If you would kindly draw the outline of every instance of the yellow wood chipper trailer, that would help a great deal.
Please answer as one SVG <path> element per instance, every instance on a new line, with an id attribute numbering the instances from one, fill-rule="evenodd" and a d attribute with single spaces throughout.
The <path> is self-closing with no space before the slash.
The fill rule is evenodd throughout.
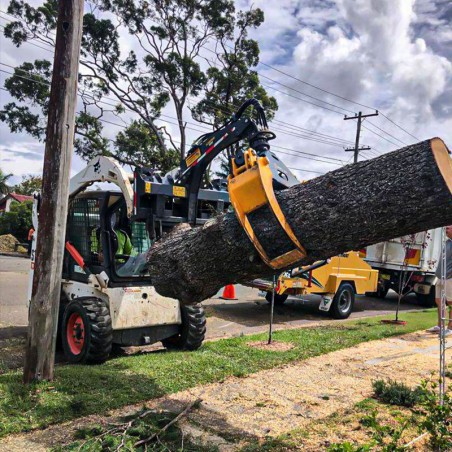
<path id="1" fill-rule="evenodd" d="M 313 294 L 321 295 L 322 299 L 319 306 L 320 310 L 328 312 L 334 319 L 347 319 L 353 310 L 356 294 L 363 294 L 376 291 L 378 282 L 378 270 L 375 270 L 360 257 L 359 252 L 351 251 L 327 260 L 317 262 L 310 266 L 294 268 L 290 271 L 282 273 L 279 277 L 275 289 L 275 304 L 283 304 L 287 299 L 289 295 L 296 296 L 303 296 Z M 268 302 L 271 302 L 273 286 L 270 280 L 258 279 L 251 282 L 249 286 L 257 288 L 263 291 Z"/>

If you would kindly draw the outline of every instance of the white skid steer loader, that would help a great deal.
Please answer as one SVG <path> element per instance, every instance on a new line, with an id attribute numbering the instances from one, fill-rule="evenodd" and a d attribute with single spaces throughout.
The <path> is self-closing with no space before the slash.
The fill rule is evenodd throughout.
<path id="1" fill-rule="evenodd" d="M 153 243 L 182 222 L 195 226 L 204 224 L 211 217 L 226 211 L 230 204 L 226 179 L 206 180 L 205 173 L 213 158 L 227 149 L 231 168 L 237 168 L 237 174 L 244 168 L 244 153 L 238 142 L 245 141 L 250 148 L 246 152 L 264 160 L 271 175 L 267 183 L 276 189 L 283 189 L 299 183 L 286 166 L 271 152 L 267 141 L 276 136 L 268 130 L 263 109 L 255 99 L 249 99 L 223 127 L 198 138 L 179 167 L 164 175 L 152 168 L 136 168 L 133 175 L 126 173 L 115 159 L 107 157 L 96 157 L 70 181 L 65 255 L 62 278 L 58 339 L 69 362 L 103 363 L 108 357 L 114 344 L 125 346 L 152 344 L 160 341 L 168 348 L 194 350 L 200 347 L 204 339 L 206 328 L 205 314 L 201 305 L 181 306 L 178 300 L 160 296 L 155 290 L 146 263 L 146 253 Z M 30 301 L 34 266 L 39 264 L 35 259 L 36 240 L 39 234 L 38 223 L 40 194 L 36 192 L 33 211 L 34 236 L 33 241 L 29 296 Z M 108 182 L 116 185 L 115 190 L 86 190 L 95 182 Z M 257 123 L 248 116 L 242 115 L 251 104 L 257 112 Z M 251 191 L 244 196 L 255 196 Z"/>

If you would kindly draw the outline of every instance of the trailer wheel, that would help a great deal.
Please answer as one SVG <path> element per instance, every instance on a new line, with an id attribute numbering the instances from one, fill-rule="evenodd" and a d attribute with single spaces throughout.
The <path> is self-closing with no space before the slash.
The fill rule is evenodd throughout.
<path id="1" fill-rule="evenodd" d="M 206 329 L 206 321 L 204 309 L 200 304 L 181 306 L 182 323 L 180 333 L 167 339 L 162 340 L 163 347 L 173 350 L 187 350 L 191 351 L 199 349 L 205 337 Z"/>
<path id="2" fill-rule="evenodd" d="M 279 294 L 275 293 L 275 296 L 274 301 L 275 305 L 283 305 L 287 299 L 288 298 L 288 294 Z M 267 302 L 271 304 L 272 300 L 272 292 L 267 292 L 265 297 L 267 301 Z"/>
<path id="3" fill-rule="evenodd" d="M 344 319 L 348 318 L 353 310 L 355 299 L 355 291 L 353 285 L 349 283 L 342 283 L 339 288 L 334 297 L 330 308 L 329 313 L 333 318 L 338 319 Z"/>
<path id="4" fill-rule="evenodd" d="M 61 328 L 61 337 L 64 353 L 67 360 L 72 363 L 84 363 L 99 364 L 105 362 L 110 354 L 113 340 L 111 318 L 108 306 L 106 302 L 98 298 L 90 297 L 83 297 L 72 300 L 67 304 L 63 314 Z"/>
<path id="5" fill-rule="evenodd" d="M 416 292 L 416 296 L 419 301 L 423 306 L 428 307 L 435 307 L 436 305 L 435 299 L 436 295 L 436 291 L 435 286 L 431 286 L 431 288 L 429 294 L 421 294 Z"/>

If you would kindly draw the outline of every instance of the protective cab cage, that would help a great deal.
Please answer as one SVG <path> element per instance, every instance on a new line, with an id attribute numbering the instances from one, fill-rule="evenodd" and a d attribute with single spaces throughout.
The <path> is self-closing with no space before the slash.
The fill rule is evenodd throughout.
<path id="1" fill-rule="evenodd" d="M 68 220 L 68 239 L 83 257 L 87 267 L 93 274 L 103 270 L 108 274 L 112 287 L 115 283 L 136 282 L 140 275 L 119 275 L 116 254 L 118 232 L 111 226 L 111 215 L 113 211 L 119 211 L 119 228 L 131 238 L 135 253 L 144 253 L 144 249 L 138 242 L 146 242 L 146 248 L 179 223 L 187 222 L 193 225 L 203 224 L 211 217 L 227 211 L 232 200 L 237 217 L 263 260 L 272 268 L 278 269 L 301 260 L 305 255 L 304 250 L 288 224 L 273 192 L 295 185 L 298 181 L 289 170 L 270 150 L 269 141 L 276 136 L 268 129 L 264 110 L 257 100 L 251 99 L 244 103 L 233 117 L 221 128 L 198 138 L 179 167 L 164 175 L 152 168 L 136 168 L 132 179 L 121 170 L 114 167 L 114 161 L 100 158 L 91 168 L 91 181 L 100 180 L 118 181 L 123 195 L 111 191 L 85 192 L 71 198 Z M 277 236 L 284 242 L 282 255 L 278 255 L 278 250 L 272 250 L 272 244 L 261 244 L 253 224 L 260 214 L 267 211 L 271 212 L 270 218 Z M 205 172 L 212 161 L 222 150 L 227 150 L 230 173 L 228 180 L 220 179 L 206 181 Z M 79 280 L 87 279 L 71 256 L 67 254 L 65 262 L 65 276 Z M 256 120 L 244 115 L 245 110 L 250 106 L 254 108 Z M 142 236 L 131 230 L 134 224 L 139 224 Z M 247 148 L 240 147 L 240 142 L 251 147 Z M 86 186 L 81 180 L 78 188 Z"/>

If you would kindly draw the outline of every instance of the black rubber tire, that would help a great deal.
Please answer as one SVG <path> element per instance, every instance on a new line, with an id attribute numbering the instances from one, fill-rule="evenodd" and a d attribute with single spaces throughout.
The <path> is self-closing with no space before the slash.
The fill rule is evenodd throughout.
<path id="1" fill-rule="evenodd" d="M 180 333 L 176 335 L 161 341 L 164 347 L 171 350 L 180 350 L 191 351 L 199 349 L 204 341 L 206 330 L 206 319 L 203 307 L 199 304 L 183 306 L 182 305 L 181 310 L 182 321 Z"/>
<path id="2" fill-rule="evenodd" d="M 342 283 L 339 288 L 334 297 L 329 311 L 329 315 L 335 319 L 345 319 L 349 317 L 353 310 L 355 299 L 355 290 L 352 284 L 348 283 Z"/>
<path id="3" fill-rule="evenodd" d="M 277 305 L 283 305 L 287 299 L 288 298 L 288 294 L 279 294 L 275 293 L 274 304 Z M 271 304 L 272 298 L 272 292 L 267 292 L 265 297 L 267 301 L 267 302 Z"/>
<path id="4" fill-rule="evenodd" d="M 65 357 L 70 363 L 81 363 L 100 364 L 106 361 L 111 353 L 113 337 L 112 330 L 112 323 L 109 308 L 107 302 L 95 297 L 81 297 L 68 302 L 65 308 L 62 320 L 61 331 L 61 340 Z M 74 313 L 78 313 L 82 318 L 84 326 L 84 341 L 82 349 L 77 355 L 72 352 L 67 339 L 67 329 L 69 318 Z"/>
<path id="5" fill-rule="evenodd" d="M 416 296 L 418 300 L 423 306 L 428 307 L 435 307 L 436 305 L 435 299 L 436 295 L 436 290 L 435 286 L 432 286 L 429 294 L 421 294 L 416 292 Z"/>

